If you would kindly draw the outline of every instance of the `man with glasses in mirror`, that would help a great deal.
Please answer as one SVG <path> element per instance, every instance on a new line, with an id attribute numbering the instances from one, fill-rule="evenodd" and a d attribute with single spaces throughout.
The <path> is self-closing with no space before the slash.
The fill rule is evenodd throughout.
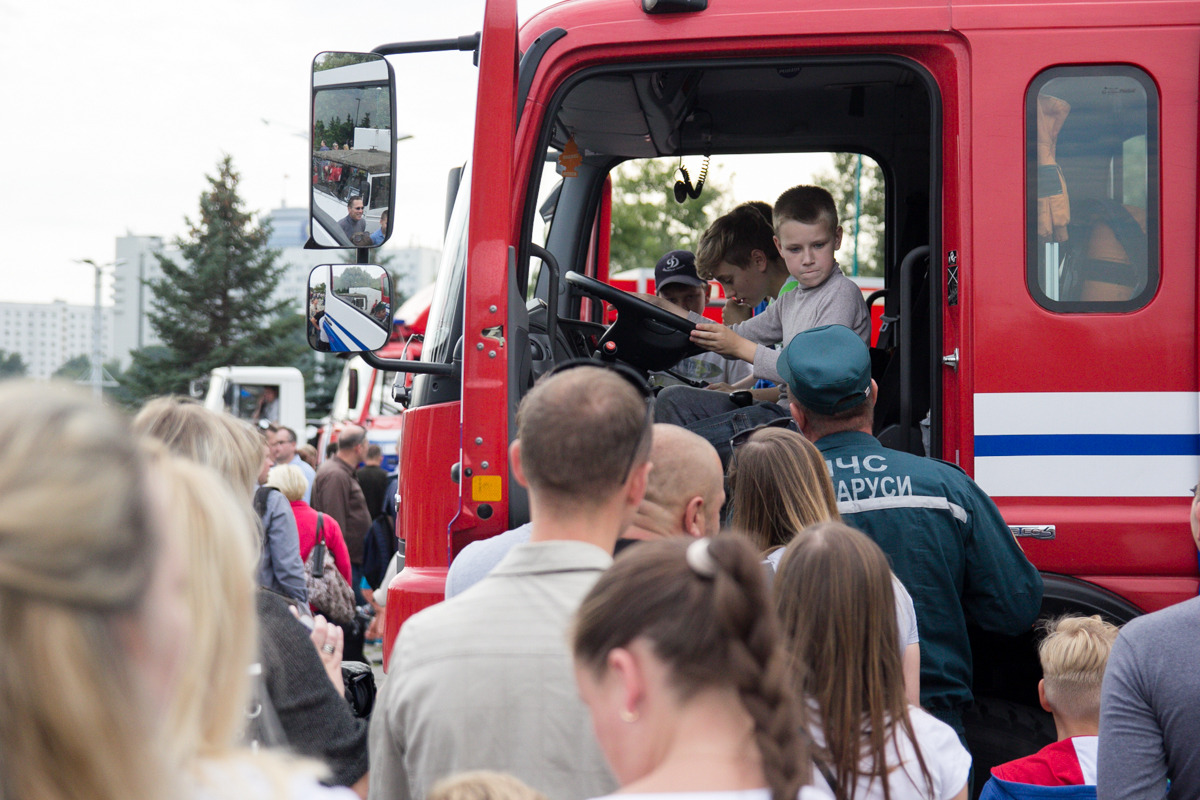
<path id="1" fill-rule="evenodd" d="M 356 234 L 365 234 L 365 222 L 363 218 L 365 207 L 363 199 L 360 195 L 352 195 L 347 202 L 347 216 L 339 220 L 338 224 L 347 237 L 353 242 Z"/>

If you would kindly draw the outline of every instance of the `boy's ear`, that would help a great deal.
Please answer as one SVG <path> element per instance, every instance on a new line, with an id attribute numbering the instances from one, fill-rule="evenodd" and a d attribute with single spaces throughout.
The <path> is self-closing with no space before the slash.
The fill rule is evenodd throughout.
<path id="1" fill-rule="evenodd" d="M 777 251 L 780 256 L 784 255 L 783 254 L 782 248 L 778 235 L 772 237 Z"/>
<path id="2" fill-rule="evenodd" d="M 1039 702 L 1043 710 L 1049 713 L 1054 713 L 1054 710 L 1046 698 L 1045 687 L 1045 681 L 1043 679 L 1039 681 L 1037 689 L 1038 692 Z"/>
<path id="3" fill-rule="evenodd" d="M 834 233 L 833 246 L 835 251 L 840 249 L 843 233 L 843 229 L 841 225 L 838 225 L 835 229 Z"/>
<path id="4" fill-rule="evenodd" d="M 771 260 L 769 256 L 760 249 L 753 249 L 750 254 L 750 267 L 759 272 L 765 272 L 767 269 Z"/>

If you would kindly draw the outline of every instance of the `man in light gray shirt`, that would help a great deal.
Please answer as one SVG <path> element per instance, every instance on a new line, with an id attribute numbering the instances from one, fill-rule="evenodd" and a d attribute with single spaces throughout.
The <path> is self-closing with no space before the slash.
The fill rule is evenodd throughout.
<path id="1" fill-rule="evenodd" d="M 651 396 L 645 384 L 614 369 L 582 366 L 563 370 L 539 382 L 524 399 L 518 413 L 517 438 L 510 447 L 510 466 L 515 479 L 528 489 L 532 521 L 529 542 L 514 546 L 487 577 L 460 595 L 418 613 L 407 620 L 395 642 L 389 673 L 372 716 L 370 739 L 370 800 L 423 800 L 434 782 L 461 771 L 482 769 L 509 772 L 554 800 L 583 800 L 612 793 L 616 786 L 594 736 L 589 714 L 577 695 L 567 633 L 578 604 L 610 563 L 612 548 L 640 505 L 649 471 Z"/>
<path id="2" fill-rule="evenodd" d="M 1197 675 L 1200 658 L 1200 598 L 1194 598 L 1126 623 L 1113 646 L 1103 681 L 1098 749 L 1097 792 L 1101 800 L 1133 798 L 1182 800 L 1200 797 L 1200 680 Z M 1190 515 L 1192 537 L 1200 549 L 1200 492 L 1194 492 Z"/>

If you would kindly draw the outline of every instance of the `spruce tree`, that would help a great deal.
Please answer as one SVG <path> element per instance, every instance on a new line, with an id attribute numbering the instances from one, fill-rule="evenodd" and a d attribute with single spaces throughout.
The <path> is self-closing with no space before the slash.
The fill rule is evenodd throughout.
<path id="1" fill-rule="evenodd" d="M 190 380 L 204 376 L 214 367 L 229 365 L 293 365 L 303 351 L 294 333 L 303 327 L 303 318 L 289 303 L 271 298 L 286 266 L 278 263 L 279 251 L 268 249 L 269 225 L 259 223 L 245 207 L 238 193 L 239 177 L 228 155 L 218 164 L 217 175 L 206 176 L 210 187 L 200 196 L 199 219 L 186 219 L 188 235 L 177 240 L 180 261 L 157 253 L 163 277 L 146 282 L 155 297 L 148 317 L 163 346 L 134 351 L 126 382 L 136 399 L 164 393 L 186 393 Z"/>

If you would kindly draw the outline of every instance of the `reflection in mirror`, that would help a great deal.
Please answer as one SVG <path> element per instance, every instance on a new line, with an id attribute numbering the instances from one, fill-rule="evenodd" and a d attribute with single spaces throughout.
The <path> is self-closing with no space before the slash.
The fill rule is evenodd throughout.
<path id="1" fill-rule="evenodd" d="M 388 238 L 393 169 L 392 154 L 393 133 L 391 75 L 390 67 L 382 57 L 373 54 L 325 52 L 317 56 L 313 65 L 312 104 L 311 236 L 316 246 L 334 248 L 379 246 Z"/>
<path id="2" fill-rule="evenodd" d="M 356 353 L 377 350 L 388 341 L 392 325 L 392 294 L 391 277 L 385 269 L 376 265 L 319 265 L 310 272 L 307 296 L 307 338 L 311 348 L 320 352 Z"/>

